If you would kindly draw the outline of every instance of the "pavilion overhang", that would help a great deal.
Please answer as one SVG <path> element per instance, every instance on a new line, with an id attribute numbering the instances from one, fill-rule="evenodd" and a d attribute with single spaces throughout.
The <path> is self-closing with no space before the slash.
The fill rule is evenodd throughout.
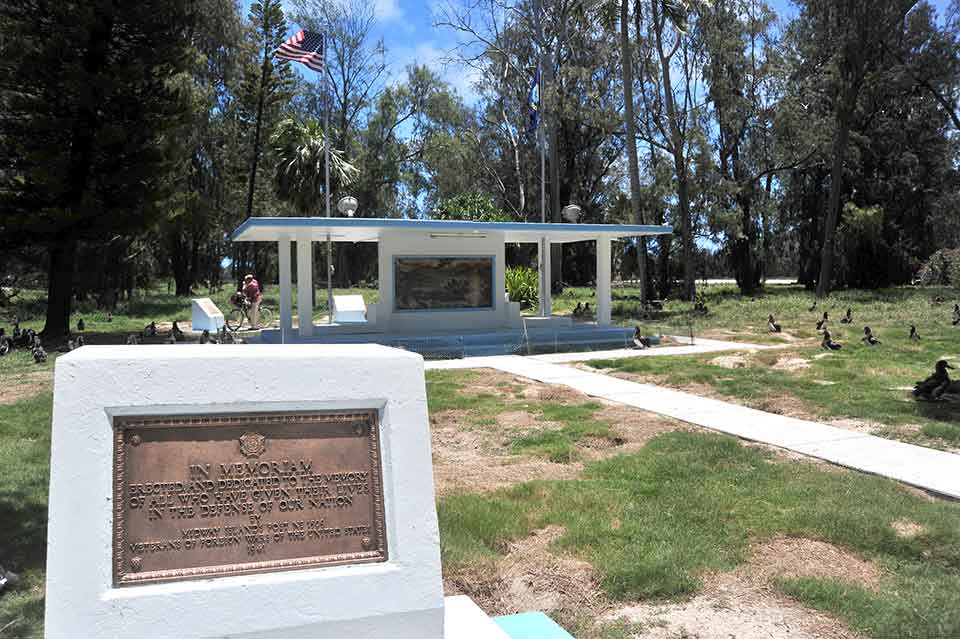
<path id="1" fill-rule="evenodd" d="M 297 316 L 312 319 L 313 242 L 378 242 L 379 301 L 366 309 L 369 325 L 363 327 L 337 326 L 331 317 L 326 333 L 423 330 L 438 331 L 515 329 L 533 319 L 570 323 L 570 317 L 553 317 L 550 298 L 551 244 L 596 241 L 596 324 L 601 327 L 611 325 L 612 240 L 672 234 L 672 227 L 659 225 L 488 222 L 381 218 L 271 217 L 251 217 L 239 226 L 230 238 L 237 242 L 277 242 L 279 252 L 280 332 L 282 340 L 293 336 L 292 249 L 296 244 Z M 424 284 L 437 278 L 434 266 L 428 264 L 427 271 L 413 276 L 415 285 L 403 288 L 397 275 L 398 260 L 448 260 L 467 262 L 483 258 L 492 288 L 490 304 L 482 307 L 468 304 L 463 308 L 431 307 L 436 292 L 449 291 L 452 283 L 461 283 L 460 277 L 440 284 Z M 538 318 L 521 318 L 520 305 L 505 298 L 505 244 L 534 243 L 538 245 L 538 260 L 540 305 Z M 301 322 L 297 330 L 298 338 L 310 338 L 316 328 L 311 321 Z M 432 301 L 425 306 L 417 306 L 417 299 L 413 299 L 415 310 L 409 310 L 407 300 L 410 294 Z M 489 291 L 489 285 L 477 284 L 477 290 Z"/>

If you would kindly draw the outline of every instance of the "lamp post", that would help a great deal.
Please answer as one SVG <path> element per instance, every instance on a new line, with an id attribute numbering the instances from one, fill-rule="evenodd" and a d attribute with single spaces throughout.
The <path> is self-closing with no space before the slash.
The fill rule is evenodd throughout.
<path id="1" fill-rule="evenodd" d="M 351 196 L 345 196 L 340 199 L 337 204 L 337 208 L 338 212 L 352 218 L 358 207 L 358 202 L 356 198 Z"/>

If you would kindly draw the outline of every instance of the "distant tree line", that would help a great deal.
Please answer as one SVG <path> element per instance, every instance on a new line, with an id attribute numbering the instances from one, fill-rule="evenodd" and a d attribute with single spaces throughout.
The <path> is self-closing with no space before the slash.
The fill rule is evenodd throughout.
<path id="1" fill-rule="evenodd" d="M 267 244 L 231 244 L 229 234 L 247 215 L 324 215 L 321 155 L 328 144 L 334 153 L 332 202 L 349 193 L 360 201 L 357 216 L 539 221 L 541 212 L 539 137 L 528 132 L 530 83 L 541 66 L 547 220 L 559 223 L 564 204 L 582 206 L 582 221 L 672 224 L 675 235 L 617 244 L 619 275 L 644 281 L 643 297 L 693 296 L 697 278 L 732 274 L 745 294 L 757 292 L 767 276 L 793 276 L 823 296 L 836 286 L 880 286 L 908 282 L 932 253 L 960 246 L 960 0 L 939 15 L 928 3 L 909 0 L 799 0 L 791 17 L 777 16 L 763 0 L 516 0 L 448 0 L 439 7 L 435 26 L 455 34 L 460 44 L 449 60 L 472 79 L 476 99 L 468 102 L 428 67 L 391 68 L 385 43 L 374 38 L 375 17 L 370 2 L 306 0 L 256 2 L 245 15 L 233 0 L 146 0 L 134 4 L 93 0 L 17 0 L 0 8 L 0 286 L 43 286 L 48 289 L 47 335 L 60 336 L 68 329 L 70 308 L 78 297 L 109 307 L 160 278 L 172 278 L 179 296 L 203 287 L 233 286 L 249 270 L 268 282 L 276 276 L 276 250 Z M 295 26 L 328 33 L 328 73 L 298 72 L 270 55 Z M 335 283 L 342 286 L 376 281 L 375 246 L 342 244 L 334 248 Z M 555 247 L 553 281 L 578 284 L 593 280 L 594 247 L 585 243 Z M 533 263 L 536 247 L 511 247 L 511 261 Z M 317 253 L 317 276 L 326 261 Z"/>

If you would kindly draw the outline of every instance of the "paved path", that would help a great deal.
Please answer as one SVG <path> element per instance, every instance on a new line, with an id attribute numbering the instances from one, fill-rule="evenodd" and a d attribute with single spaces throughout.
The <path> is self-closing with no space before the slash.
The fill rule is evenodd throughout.
<path id="1" fill-rule="evenodd" d="M 665 346 L 642 350 L 634 349 L 619 349 L 588 352 L 573 352 L 537 355 L 521 358 L 527 360 L 551 363 L 567 363 L 633 357 L 649 357 L 679 355 L 688 355 L 737 350 L 759 350 L 789 346 L 789 344 L 779 345 L 766 345 L 696 338 L 693 344 L 689 343 L 689 338 L 674 336 L 670 338 L 680 344 L 675 346 Z M 426 361 L 426 369 L 464 369 L 488 367 L 498 368 L 497 363 L 505 358 L 518 357 L 516 356 L 485 356 L 446 360 Z"/>
<path id="2" fill-rule="evenodd" d="M 775 446 L 858 470 L 894 479 L 938 494 L 960 499 L 960 456 L 827 425 L 769 413 L 718 400 L 648 384 L 643 384 L 557 364 L 535 357 L 502 356 L 459 360 L 472 365 L 459 367 L 489 367 L 546 383 L 564 385 L 590 395 L 664 415 L 712 430 Z M 632 357 L 664 348 L 650 351 L 628 351 Z M 449 368 L 445 366 L 430 366 L 434 368 Z"/>

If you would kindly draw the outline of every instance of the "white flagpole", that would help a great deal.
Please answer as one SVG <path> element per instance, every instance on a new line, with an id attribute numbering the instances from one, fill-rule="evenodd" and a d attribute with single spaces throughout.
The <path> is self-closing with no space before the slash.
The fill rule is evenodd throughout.
<path id="1" fill-rule="evenodd" d="M 330 110 L 330 91 L 327 64 L 327 34 L 323 34 L 323 55 L 325 106 L 324 141 L 325 161 L 325 201 L 327 218 L 331 217 L 330 168 L 330 143 L 329 132 Z M 333 320 L 332 259 L 332 244 L 329 228 L 327 234 L 326 246 L 327 260 L 326 258 L 328 305 L 328 324 L 332 324 Z"/>
<path id="2" fill-rule="evenodd" d="M 543 132 L 543 126 L 542 93 L 543 89 L 542 56 L 538 64 L 537 93 L 537 111 L 538 115 L 537 130 L 537 135 L 540 151 L 540 202 L 541 224 L 546 222 L 545 160 L 545 151 L 546 141 Z M 545 273 L 546 261 L 546 252 L 550 248 L 545 236 L 541 236 L 539 256 L 542 295 L 540 301 L 540 315 L 545 317 L 547 305 L 546 297 L 551 294 L 549 282 L 549 274 Z"/>

